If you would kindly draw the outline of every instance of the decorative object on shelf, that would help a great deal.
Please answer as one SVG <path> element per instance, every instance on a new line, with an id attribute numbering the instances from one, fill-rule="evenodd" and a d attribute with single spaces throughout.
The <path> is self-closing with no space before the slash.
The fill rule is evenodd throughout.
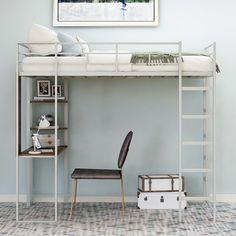
<path id="1" fill-rule="evenodd" d="M 51 148 L 47 148 L 45 149 L 41 149 L 41 153 L 53 153 L 53 149 Z"/>
<path id="2" fill-rule="evenodd" d="M 61 85 L 57 85 L 57 96 L 60 97 L 62 96 L 62 86 Z M 52 96 L 55 96 L 55 85 L 52 85 Z"/>
<path id="3" fill-rule="evenodd" d="M 46 128 L 50 126 L 50 123 L 46 118 L 44 114 L 42 117 L 41 115 L 41 120 L 40 120 L 38 128 L 37 133 L 32 135 L 33 146 L 34 150 L 29 151 L 29 154 L 41 154 L 41 151 L 37 149 L 41 148 L 41 145 L 38 138 L 38 134 L 40 129 Z"/>
<path id="4" fill-rule="evenodd" d="M 159 0 L 109 0 L 105 1 L 99 0 L 72 0 L 54 0 L 53 25 L 56 26 L 158 26 L 158 8 Z"/>
<path id="5" fill-rule="evenodd" d="M 40 97 L 50 97 L 51 95 L 51 91 L 50 80 L 37 80 L 37 96 Z"/>
<path id="6" fill-rule="evenodd" d="M 47 115 L 43 115 L 44 118 L 45 116 L 46 120 L 51 124 L 47 127 L 45 128 L 49 128 L 49 126 L 53 126 L 55 124 L 54 117 L 54 116 L 50 114 L 45 114 Z M 38 121 L 37 125 L 39 126 L 40 123 L 42 119 L 42 117 L 42 115 Z"/>
<path id="7" fill-rule="evenodd" d="M 38 139 L 41 145 L 41 148 L 45 148 L 54 147 L 55 145 L 55 135 L 53 134 L 39 134 L 38 137 Z M 57 139 L 57 146 L 60 146 L 60 139 Z"/>
<path id="8" fill-rule="evenodd" d="M 48 114 L 45 116 L 48 121 L 49 121 L 50 125 L 50 126 L 55 124 L 54 117 L 53 115 L 49 114 Z"/>

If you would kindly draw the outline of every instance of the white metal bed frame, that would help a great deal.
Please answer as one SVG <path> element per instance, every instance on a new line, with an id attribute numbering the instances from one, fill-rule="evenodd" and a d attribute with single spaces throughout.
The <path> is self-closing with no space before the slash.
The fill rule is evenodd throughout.
<path id="1" fill-rule="evenodd" d="M 215 138 L 214 134 L 215 118 L 215 101 L 216 79 L 216 43 L 209 44 L 203 51 L 213 59 L 213 66 L 212 71 L 208 72 L 184 72 L 182 69 L 182 42 L 144 42 L 140 43 L 132 42 L 128 43 L 87 43 L 85 44 L 107 45 L 111 45 L 115 46 L 115 53 L 116 57 L 115 64 L 115 71 L 96 72 L 82 71 L 74 73 L 59 73 L 58 70 L 58 52 L 57 54 L 58 43 L 45 43 L 48 45 L 54 45 L 55 49 L 55 55 L 54 72 L 22 72 L 20 68 L 20 57 L 21 55 L 20 48 L 27 48 L 30 43 L 19 43 L 17 48 L 16 79 L 16 221 L 25 222 L 29 222 L 24 220 L 19 220 L 19 157 L 26 157 L 30 159 L 37 158 L 38 156 L 29 156 L 19 155 L 21 147 L 20 133 L 19 131 L 21 123 L 20 122 L 21 113 L 20 109 L 21 87 L 21 77 L 49 76 L 54 77 L 56 87 L 58 83 L 58 77 L 73 78 L 80 77 L 128 77 L 173 77 L 178 78 L 178 85 L 179 98 L 178 102 L 179 110 L 178 117 L 179 123 L 179 134 L 178 138 L 179 142 L 178 153 L 178 163 L 179 177 L 180 179 L 183 173 L 203 173 L 204 177 L 204 196 L 200 197 L 187 197 L 187 201 L 212 201 L 213 207 L 213 221 L 216 222 L 216 198 L 215 189 L 216 185 L 215 176 Z M 178 49 L 178 71 L 162 72 L 154 72 L 142 71 L 136 72 L 132 71 L 128 72 L 123 71 L 119 71 L 118 54 L 120 56 L 119 47 L 123 45 L 155 45 L 176 46 Z M 182 150 L 183 146 L 203 146 L 203 151 L 204 165 L 202 169 L 182 169 Z M 193 115 L 183 114 L 182 107 L 183 99 L 182 94 L 187 91 L 191 92 L 198 91 L 203 93 L 203 114 Z M 182 122 L 186 119 L 192 119 L 203 120 L 204 124 L 204 128 L 203 141 L 183 141 L 182 134 Z M 58 122 L 58 118 L 57 114 L 58 108 L 58 104 L 57 93 L 55 93 L 54 101 L 55 121 L 55 152 L 53 157 L 45 155 L 44 157 L 50 157 L 54 158 L 54 165 L 55 171 L 54 175 L 55 179 L 54 197 L 55 207 L 55 217 L 54 221 L 57 221 L 57 206 L 58 198 L 57 194 L 58 156 L 57 140 L 58 132 L 57 128 Z M 193 87 L 183 86 L 183 77 L 197 77 L 204 79 L 204 86 Z M 181 197 L 181 188 L 179 188 L 179 222 L 182 222 Z M 29 92 L 31 87 L 30 82 L 27 84 L 28 100 L 30 96 Z M 68 90 L 68 81 L 65 79 L 65 90 Z M 67 167 L 68 158 L 65 157 L 64 166 Z M 29 173 L 31 169 L 32 162 L 29 162 Z M 68 141 L 68 132 L 65 135 L 65 140 Z M 209 184 L 211 182 L 211 192 L 209 192 Z M 68 115 L 65 115 L 66 122 L 68 122 Z M 28 199 L 27 203 L 30 204 L 31 196 Z M 69 180 L 65 178 L 65 185 Z M 28 193 L 30 196 L 30 186 L 28 189 Z M 29 221 L 32 222 L 43 222 L 41 221 Z M 68 107 L 66 107 L 66 111 L 68 112 Z M 29 125 L 29 116 L 27 122 Z M 26 132 L 30 132 L 29 128 Z M 206 165 L 210 165 L 209 169 Z M 210 179 L 209 174 L 211 174 L 211 180 Z M 34 43 L 37 44 L 44 44 L 42 43 Z M 30 146 L 30 141 L 28 143 Z"/>

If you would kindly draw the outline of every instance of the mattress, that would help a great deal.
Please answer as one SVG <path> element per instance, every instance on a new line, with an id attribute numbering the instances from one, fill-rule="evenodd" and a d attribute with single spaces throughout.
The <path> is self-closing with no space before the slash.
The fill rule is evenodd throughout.
<path id="1" fill-rule="evenodd" d="M 161 64 L 157 65 L 135 64 L 131 64 L 130 62 L 132 54 L 126 51 L 122 51 L 116 56 L 114 51 L 93 51 L 87 56 L 61 56 L 57 57 L 58 63 L 58 73 L 74 73 L 78 72 L 79 75 L 82 72 L 115 72 L 117 68 L 119 72 L 178 72 L 178 64 Z M 30 56 L 23 59 L 21 66 L 21 72 L 27 73 L 38 72 L 55 72 L 55 57 L 51 56 Z M 206 56 L 183 56 L 183 72 L 212 72 L 213 68 L 213 62 L 211 58 Z M 118 61 L 117 66 L 116 64 L 116 60 Z"/>

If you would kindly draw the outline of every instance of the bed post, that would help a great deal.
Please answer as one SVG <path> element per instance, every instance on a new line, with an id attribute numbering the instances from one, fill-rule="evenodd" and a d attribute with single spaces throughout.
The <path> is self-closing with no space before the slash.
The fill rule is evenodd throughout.
<path id="1" fill-rule="evenodd" d="M 211 135 L 211 139 L 209 143 L 210 143 L 209 150 L 210 161 L 212 161 L 208 164 L 211 166 L 211 192 L 211 199 L 213 207 L 212 206 L 213 217 L 213 221 L 215 224 L 216 220 L 216 215 L 217 211 L 216 206 L 216 162 L 215 141 L 215 114 L 216 94 L 216 74 L 217 70 L 216 57 L 216 42 L 213 42 L 213 43 L 206 47 L 205 49 L 205 53 L 212 58 L 213 63 L 212 64 L 212 74 L 210 78 L 208 79 L 213 79 L 207 83 L 211 85 L 212 94 L 211 92 L 211 100 L 209 105 L 211 109 L 211 115 L 212 117 L 210 125 L 209 123 L 209 128 Z"/>
<path id="2" fill-rule="evenodd" d="M 179 145 L 178 150 L 178 160 L 179 178 L 179 224 L 182 220 L 182 197 L 181 193 L 182 189 L 181 190 L 181 185 L 182 167 L 182 44 L 181 40 L 178 44 L 178 73 L 179 97 L 179 119 L 179 132 L 178 141 Z"/>
<path id="3" fill-rule="evenodd" d="M 55 136 L 55 144 L 54 149 L 55 147 L 54 166 L 54 181 L 55 187 L 54 191 L 55 191 L 54 195 L 55 205 L 55 223 L 57 220 L 57 204 L 58 200 L 57 191 L 57 182 L 58 172 L 57 168 L 58 160 L 58 146 L 57 142 L 58 130 L 57 128 L 58 124 L 58 113 L 57 115 L 58 107 L 58 96 L 57 92 L 58 78 L 58 43 L 55 43 L 55 62 L 54 69 L 55 69 L 54 73 L 55 91 L 54 101 L 55 125 L 55 130 L 54 128 Z"/>
<path id="4" fill-rule="evenodd" d="M 216 182 L 215 167 L 216 163 L 215 148 L 215 111 L 216 95 L 215 97 L 216 89 L 216 42 L 214 42 L 213 45 L 213 62 L 214 60 L 213 67 L 213 82 L 212 80 L 213 85 L 213 89 L 212 96 L 213 94 L 212 109 L 212 172 L 213 170 L 212 177 L 212 183 L 213 205 L 213 218 L 214 224 L 216 221 Z"/>
<path id="5" fill-rule="evenodd" d="M 16 116 L 15 125 L 16 131 L 15 138 L 15 146 L 16 164 L 16 220 L 18 223 L 19 219 L 19 155 L 18 157 L 20 147 L 19 132 L 19 122 L 20 118 L 19 116 L 19 112 L 20 90 L 20 84 L 19 69 L 18 70 L 19 64 L 19 44 L 17 44 L 16 63 L 16 95 L 15 99 L 16 105 L 15 103 L 16 109 Z"/>

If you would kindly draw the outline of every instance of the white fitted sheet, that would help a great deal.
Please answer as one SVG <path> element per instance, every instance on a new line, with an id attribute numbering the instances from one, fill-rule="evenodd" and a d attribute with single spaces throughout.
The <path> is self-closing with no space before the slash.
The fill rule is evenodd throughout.
<path id="1" fill-rule="evenodd" d="M 62 73 L 71 72 L 94 72 L 98 71 L 99 72 L 104 71 L 111 72 L 116 70 L 116 55 L 110 53 L 116 53 L 113 51 L 94 51 L 87 56 L 58 56 L 58 72 L 64 72 Z M 169 72 L 178 71 L 178 65 L 176 64 L 154 65 L 150 66 L 142 64 L 130 64 L 131 54 L 125 51 L 120 52 L 126 54 L 118 54 L 117 58 L 118 60 L 118 70 L 121 72 Z M 52 56 L 47 56 L 45 57 L 39 56 L 29 57 L 25 57 L 22 62 L 21 71 L 24 72 L 53 72 L 55 69 L 55 58 Z M 183 56 L 183 72 L 211 72 L 213 68 L 213 63 L 212 59 L 206 56 Z"/>

